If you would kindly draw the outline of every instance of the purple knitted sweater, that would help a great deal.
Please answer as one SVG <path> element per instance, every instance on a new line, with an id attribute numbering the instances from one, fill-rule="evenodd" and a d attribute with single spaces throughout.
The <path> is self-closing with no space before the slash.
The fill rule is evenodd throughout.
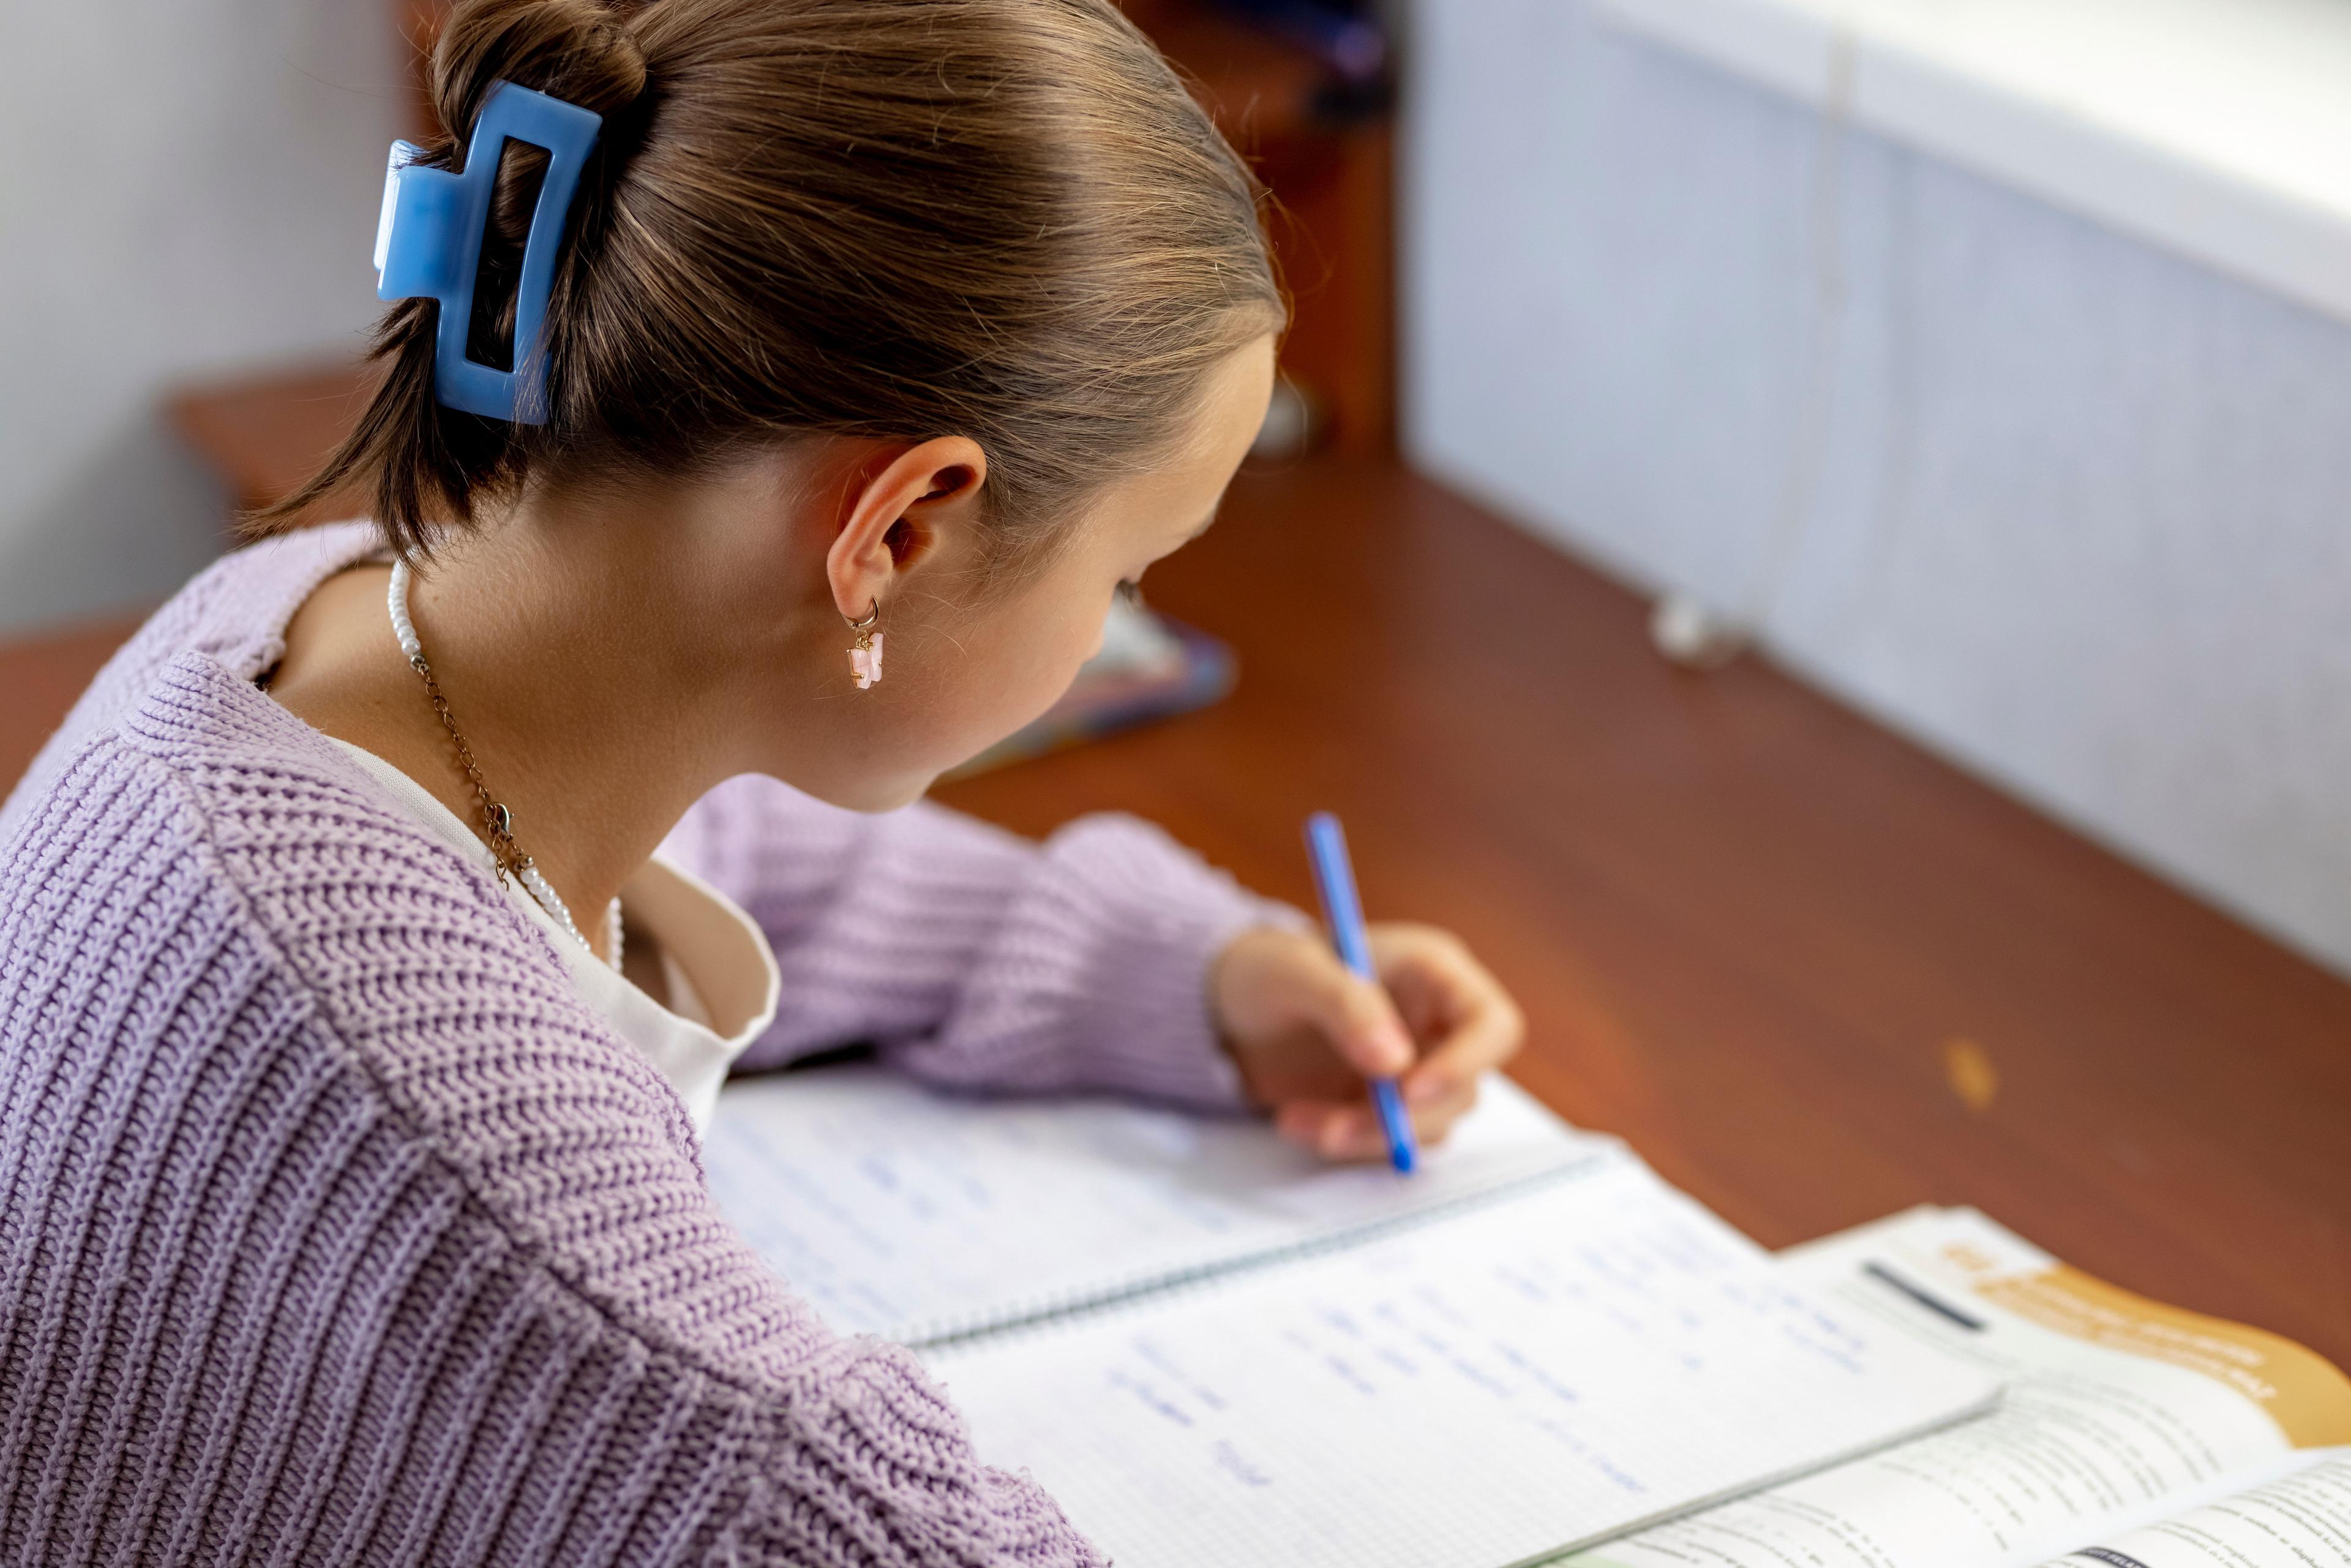
<path id="1" fill-rule="evenodd" d="M 576 998 L 558 954 L 487 878 L 433 838 L 336 747 L 253 685 L 281 654 L 284 625 L 315 585 L 375 543 L 360 525 L 317 530 L 234 555 L 192 582 L 105 669 L 0 813 L 0 1563 L 1057 1564 L 1102 1561 L 1033 1483 L 976 1460 L 956 1413 L 908 1354 L 879 1341 L 835 1337 L 710 1206 L 685 1112 L 665 1082 Z M 740 901 L 770 934 L 784 973 L 783 1007 L 754 1065 L 858 1040 L 934 1082 L 1026 1090 L 1110 1089 L 1228 1107 L 1237 1087 L 1206 1016 L 1205 962 L 1234 930 L 1271 912 L 1138 822 L 1090 819 L 1037 847 L 931 807 L 861 818 L 748 778 L 716 790 L 682 824 L 667 851 Z"/>

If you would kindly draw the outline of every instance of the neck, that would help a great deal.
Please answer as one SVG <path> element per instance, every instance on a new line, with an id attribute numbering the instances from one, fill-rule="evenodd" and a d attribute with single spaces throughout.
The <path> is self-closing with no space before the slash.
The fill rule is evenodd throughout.
<path id="1" fill-rule="evenodd" d="M 413 580 L 408 601 L 420 644 L 492 799 L 509 809 L 516 848 L 531 858 L 593 941 L 610 902 L 695 800 L 718 782 L 752 766 L 739 751 L 743 695 L 733 688 L 745 662 L 698 643 L 696 618 L 672 613 L 663 551 L 622 518 L 566 517 L 561 539 L 520 516 L 447 543 Z M 479 832 L 484 813 L 423 685 L 394 643 L 385 602 L 389 568 L 348 573 L 324 587 L 297 615 L 272 695 L 315 727 L 375 753 L 410 775 Z"/>
<path id="2" fill-rule="evenodd" d="M 731 771 L 717 670 L 669 643 L 663 625 L 643 615 L 644 593 L 620 593 L 615 577 L 539 548 L 544 536 L 517 527 L 470 549 L 455 548 L 411 586 L 411 612 L 459 733 L 465 736 L 491 793 L 512 812 L 514 838 L 591 934 L 610 901 L 697 799 Z M 470 796 L 444 740 L 440 765 L 444 782 Z"/>

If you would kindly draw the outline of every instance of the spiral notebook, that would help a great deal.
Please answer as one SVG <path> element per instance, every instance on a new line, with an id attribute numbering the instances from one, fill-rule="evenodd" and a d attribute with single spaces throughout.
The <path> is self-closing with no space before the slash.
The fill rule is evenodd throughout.
<path id="1" fill-rule="evenodd" d="M 1276 1138 L 1257 1121 L 1211 1118 L 1105 1099 L 987 1100 L 942 1096 L 872 1064 L 854 1063 L 737 1081 L 726 1089 L 705 1140 L 705 1164 L 715 1199 L 749 1241 L 835 1328 L 925 1347 L 1328 1247 L 1474 1200 L 1579 1163 L 1623 1155 L 1616 1140 L 1573 1130 L 1506 1079 L 1489 1079 L 1478 1106 L 1412 1179 L 1373 1166 L 1334 1167 Z"/>
<path id="2" fill-rule="evenodd" d="M 948 1387 L 988 1463 L 1031 1472 L 1123 1568 L 1265 1563 L 1294 1568 L 1495 1568 L 1536 1563 L 1906 1438 L 1987 1408 L 1998 1385 L 1970 1364 L 1819 1301 L 1785 1278 L 1767 1254 L 1659 1178 L 1618 1142 L 1573 1131 L 1499 1080 L 1474 1117 L 1413 1177 L 1319 1166 L 1257 1126 L 1107 1103 L 982 1103 L 944 1099 L 863 1067 L 786 1076 L 728 1090 L 705 1147 L 714 1194 L 757 1247 L 842 1331 L 883 1332 L 914 1346 Z"/>

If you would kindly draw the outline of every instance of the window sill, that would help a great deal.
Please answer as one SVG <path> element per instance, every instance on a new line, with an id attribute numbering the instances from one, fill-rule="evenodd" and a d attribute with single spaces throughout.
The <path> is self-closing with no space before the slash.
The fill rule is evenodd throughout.
<path id="1" fill-rule="evenodd" d="M 1674 47 L 1865 128 L 2004 182 L 2345 320 L 2351 320 L 2351 0 L 1595 0 L 1603 24 Z"/>

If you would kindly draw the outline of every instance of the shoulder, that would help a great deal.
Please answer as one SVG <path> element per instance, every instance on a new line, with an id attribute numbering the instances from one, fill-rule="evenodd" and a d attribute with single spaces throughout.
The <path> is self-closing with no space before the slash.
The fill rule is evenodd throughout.
<path id="1" fill-rule="evenodd" d="M 664 1136 L 662 1111 L 615 1051 L 600 1071 L 592 1038 L 513 933 L 467 912 L 468 890 L 376 821 L 370 803 L 295 754 L 220 731 L 200 671 L 175 663 L 152 704 L 71 758 L 26 831 L 0 848 L 0 1379 L 44 1420 L 0 1424 L 0 1473 L 57 1477 L 63 1515 L 108 1518 L 109 1473 L 141 1478 L 155 1539 L 194 1541 L 209 1518 L 247 1519 L 288 1560 L 418 1559 L 593 1556 L 570 1514 L 548 1505 L 574 1473 L 616 1490 L 645 1470 L 747 1480 L 762 1413 L 747 1378 L 620 1277 L 571 1186 L 599 1163 L 603 1198 L 694 1186 L 690 1160 Z M 588 1513 L 601 1528 L 639 1528 L 663 1500 L 611 1495 Z M 515 1092 L 547 1060 L 569 1060 L 565 1093 Z M 707 1531 L 733 1528 L 728 1505 L 704 1496 Z M 450 1549 L 448 1531 L 511 1533 Z M 569 1160 L 546 1142 L 569 1135 L 582 1146 Z"/>
<path id="2" fill-rule="evenodd" d="M 170 661 L 108 737 L 108 746 L 155 770 L 180 801 L 206 861 L 360 1060 L 423 1122 L 432 1123 L 453 1107 L 407 1085 L 434 1082 L 434 1067 L 461 1068 L 476 1078 L 465 1099 L 476 1115 L 484 1080 L 512 1064 L 497 1053 L 476 1050 L 483 1032 L 538 1042 L 536 1080 L 500 1083 L 516 1096 L 558 1095 L 565 1080 L 609 1082 L 610 1110 L 625 1108 L 689 1162 L 695 1147 L 690 1124 L 657 1071 L 611 1037 L 578 993 L 546 933 L 521 916 L 493 879 L 419 825 L 347 754 L 215 658 L 190 652 Z"/>
<path id="3" fill-rule="evenodd" d="M 0 853 L 0 895 L 35 921 L 69 923 L 74 912 L 26 895 L 69 882 L 83 907 L 150 888 L 159 879 L 196 885 L 212 920 L 264 953 L 398 1118 L 430 1141 L 503 1223 L 526 1241 L 591 1236 L 600 1204 L 690 1212 L 704 1207 L 692 1124 L 668 1084 L 581 1002 L 547 935 L 519 915 L 494 881 L 418 825 L 340 750 L 214 657 L 188 651 L 167 662 L 114 725 L 89 740 L 24 807 Z M 584 1259 L 594 1246 L 566 1240 Z"/>
<path id="4" fill-rule="evenodd" d="M 220 1232 L 208 1246 L 309 1246 L 298 1237 L 266 1243 L 246 1234 L 283 1200 L 349 1227 L 354 1179 L 431 1190 L 432 1233 L 464 1234 L 468 1253 L 553 1320 L 706 1401 L 753 1408 L 758 1368 L 729 1355 L 727 1313 L 679 1292 L 677 1279 L 723 1275 L 732 1236 L 705 1198 L 690 1123 L 671 1088 L 580 1001 L 548 940 L 485 875 L 407 819 L 331 744 L 207 655 L 187 652 L 169 662 L 120 722 L 67 758 L 0 847 L 0 1162 L 34 1171 L 50 1207 L 90 1217 L 109 1203 L 73 1173 L 75 1145 L 88 1142 L 139 1164 L 147 1141 L 158 1167 L 190 1169 L 213 1196 L 183 1218 L 207 1229 L 227 1223 L 212 1200 L 232 1187 L 240 1241 Z M 806 1338 L 813 1320 L 778 1288 L 763 1292 L 770 1338 L 780 1347 Z M 14 1261 L 0 1245 L 0 1322 Z M 343 1304 L 311 1303 L 319 1322 L 342 1315 Z"/>
<path id="5" fill-rule="evenodd" d="M 0 1469 L 108 1438 L 127 1422 L 166 1420 L 222 1460 L 174 1477 L 198 1508 L 235 1512 L 276 1488 L 318 1497 L 285 1519 L 352 1521 L 324 1558 L 423 1556 L 436 1529 L 485 1533 L 460 1555 L 596 1555 L 581 1529 L 690 1537 L 765 1561 L 836 1562 L 842 1540 L 868 1539 L 873 1562 L 1092 1560 L 1048 1499 L 977 1464 L 951 1408 L 904 1350 L 831 1336 L 710 1205 L 684 1110 L 668 1085 L 580 1003 L 555 953 L 486 877 L 400 814 L 356 764 L 214 658 L 188 652 L 168 662 L 120 721 L 68 758 L 0 849 L 0 1320 L 19 1325 L 0 1370 L 70 1385 L 53 1434 L 0 1431 Z M 110 1302 L 144 1325 L 132 1366 L 104 1327 Z M 10 1228 L 8 1192 L 33 1197 L 44 1229 Z M 448 1511 L 458 1494 L 507 1497 L 503 1506 Z"/>

